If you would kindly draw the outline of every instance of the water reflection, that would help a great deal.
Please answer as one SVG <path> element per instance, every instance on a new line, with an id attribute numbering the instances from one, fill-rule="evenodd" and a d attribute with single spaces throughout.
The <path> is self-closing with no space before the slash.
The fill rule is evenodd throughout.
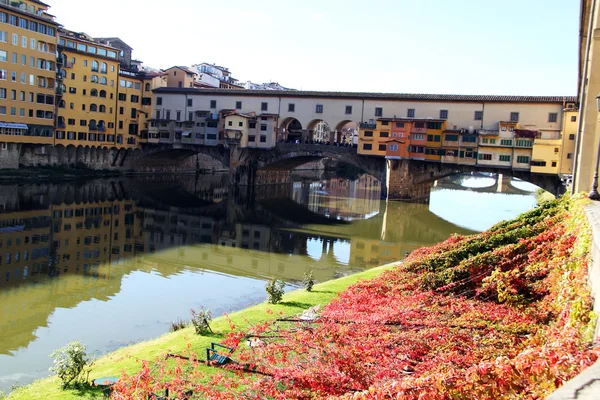
<path id="1" fill-rule="evenodd" d="M 455 232 L 467 234 L 479 226 L 467 222 L 469 215 L 452 220 L 452 215 L 444 217 L 444 211 L 468 200 L 472 194 L 463 190 L 461 200 L 451 201 L 455 187 L 444 189 L 440 184 L 431 196 L 442 194 L 445 201 L 432 213 L 427 205 L 380 202 L 380 182 L 367 174 L 353 181 L 335 177 L 320 177 L 269 172 L 262 183 L 275 183 L 242 190 L 230 190 L 226 175 L 98 180 L 81 183 L 3 186 L 0 190 L 0 388 L 5 390 L 16 381 L 25 383 L 46 374 L 50 361 L 46 354 L 72 340 L 81 340 L 94 352 L 105 352 L 135 341 L 151 338 L 166 332 L 170 321 L 188 315 L 190 308 L 206 305 L 217 314 L 237 309 L 264 299 L 264 281 L 273 277 L 286 280 L 291 288 L 298 283 L 306 270 L 312 269 L 317 280 L 324 281 L 353 272 L 403 258 L 406 252 L 443 240 Z"/>

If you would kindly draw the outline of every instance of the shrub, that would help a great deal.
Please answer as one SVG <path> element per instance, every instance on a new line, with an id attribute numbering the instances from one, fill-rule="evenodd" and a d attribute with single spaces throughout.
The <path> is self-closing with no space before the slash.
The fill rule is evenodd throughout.
<path id="1" fill-rule="evenodd" d="M 308 271 L 305 271 L 305 272 L 303 276 L 303 284 L 306 291 L 311 292 L 315 282 L 312 269 Z"/>
<path id="2" fill-rule="evenodd" d="M 210 323 L 212 320 L 212 315 L 211 310 L 203 307 L 202 307 L 197 311 L 193 309 L 190 310 L 191 314 L 191 322 L 194 327 L 196 333 L 201 335 L 209 332 L 212 333 L 212 329 L 210 327 Z"/>
<path id="3" fill-rule="evenodd" d="M 171 324 L 170 331 L 173 332 L 183 329 L 188 325 L 188 322 L 182 319 L 177 319 L 179 320 L 172 321 Z"/>
<path id="4" fill-rule="evenodd" d="M 86 354 L 84 345 L 77 341 L 72 341 L 62 348 L 54 351 L 50 356 L 54 358 L 54 363 L 50 370 L 51 372 L 56 373 L 58 377 L 62 380 L 62 387 L 66 388 L 72 383 L 81 383 L 87 381 L 92 363 Z M 85 373 L 85 379 L 83 377 Z"/>
<path id="5" fill-rule="evenodd" d="M 284 293 L 284 288 L 285 282 L 275 279 L 274 279 L 268 283 L 265 288 L 268 295 L 268 302 L 272 304 L 276 304 L 281 301 Z"/>

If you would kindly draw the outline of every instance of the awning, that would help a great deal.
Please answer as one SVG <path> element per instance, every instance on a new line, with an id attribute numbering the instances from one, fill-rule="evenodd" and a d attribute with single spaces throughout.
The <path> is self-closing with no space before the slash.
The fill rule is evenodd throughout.
<path id="1" fill-rule="evenodd" d="M 184 131 L 182 134 L 183 137 L 190 137 L 192 133 L 191 131 Z"/>
<path id="2" fill-rule="evenodd" d="M 10 123 L 0 122 L 0 128 L 5 128 L 28 129 L 28 125 L 19 123 Z"/>

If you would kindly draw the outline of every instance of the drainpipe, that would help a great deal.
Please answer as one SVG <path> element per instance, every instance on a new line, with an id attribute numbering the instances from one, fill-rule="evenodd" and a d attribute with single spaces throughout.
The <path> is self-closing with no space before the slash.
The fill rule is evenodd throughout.
<path id="1" fill-rule="evenodd" d="M 574 159 L 571 190 L 571 195 L 575 194 L 575 184 L 577 177 L 577 171 L 578 167 L 583 125 L 583 116 L 585 112 L 588 94 L 587 85 L 587 75 L 589 64 L 589 57 L 591 42 L 592 31 L 596 1 L 592 1 L 592 5 L 588 27 L 584 66 L 583 73 L 580 78 L 579 101 L 579 118 L 576 138 Z M 581 0 L 581 20 L 585 15 L 584 7 L 585 5 L 585 0 Z M 580 29 L 580 42 L 584 31 Z"/>

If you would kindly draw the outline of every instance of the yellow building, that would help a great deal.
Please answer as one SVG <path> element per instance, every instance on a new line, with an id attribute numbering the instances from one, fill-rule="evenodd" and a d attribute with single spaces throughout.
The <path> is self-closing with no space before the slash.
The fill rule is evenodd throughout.
<path id="1" fill-rule="evenodd" d="M 562 139 L 548 138 L 536 138 L 534 142 L 531 165 L 531 173 L 550 174 L 558 174 L 559 170 L 559 164 L 561 156 Z"/>
<path id="2" fill-rule="evenodd" d="M 143 75 L 142 97 L 141 102 L 139 120 L 139 126 L 141 127 L 140 136 L 140 140 L 146 142 L 149 137 L 149 120 L 153 118 L 153 105 L 155 104 L 153 90 L 160 87 L 167 87 L 167 77 L 165 73 L 159 72 L 154 73 L 148 73 Z"/>
<path id="3" fill-rule="evenodd" d="M 198 74 L 184 66 L 175 66 L 165 70 L 167 78 L 168 87 L 189 88 L 194 87 L 194 82 L 197 78 Z"/>
<path id="4" fill-rule="evenodd" d="M 572 175 L 573 173 L 576 134 L 578 126 L 579 110 L 575 108 L 564 109 L 563 124 L 561 133 L 562 137 L 562 142 L 561 155 L 559 165 L 559 175 Z"/>
<path id="5" fill-rule="evenodd" d="M 116 142 L 118 147 L 125 147 L 129 148 L 136 147 L 141 133 L 140 126 L 144 127 L 145 120 L 150 116 L 151 110 L 147 111 L 143 110 L 141 104 L 142 100 L 144 80 L 141 76 L 134 72 L 130 72 L 122 69 L 119 73 L 119 83 L 116 108 L 117 112 L 116 119 Z"/>
<path id="6" fill-rule="evenodd" d="M 442 150 L 442 141 L 443 131 L 445 130 L 446 122 L 445 120 L 428 120 L 426 121 L 415 121 L 414 125 L 414 129 L 425 128 L 426 130 L 426 137 L 425 160 L 441 162 Z"/>
<path id="7" fill-rule="evenodd" d="M 55 135 L 57 144 L 81 146 L 111 147 L 116 144 L 115 125 L 118 110 L 115 110 L 119 72 L 118 50 L 95 41 L 87 35 L 61 29 L 59 42 L 60 62 L 59 82 L 60 86 L 57 91 L 59 96 L 57 126 Z"/>
<path id="8" fill-rule="evenodd" d="M 579 148 L 574 156 L 577 160 L 577 166 L 573 174 L 573 189 L 577 192 L 591 190 L 594 175 L 596 168 L 597 152 L 600 135 L 599 113 L 596 102 L 596 97 L 600 92 L 600 34 L 600 0 L 581 0 L 579 47 L 579 68 L 578 93 L 580 98 L 577 135 Z"/>
<path id="9" fill-rule="evenodd" d="M 392 126 L 391 119 L 382 118 L 376 121 L 371 121 L 367 123 L 361 123 L 359 127 L 358 150 L 358 154 L 369 155 L 374 155 L 384 157 L 386 156 L 387 146 L 387 142 L 391 136 L 391 130 Z"/>
<path id="10" fill-rule="evenodd" d="M 49 6 L 37 0 L 26 0 L 22 1 L 0 1 L 0 142 L 3 151 L 15 143 L 53 144 L 55 116 L 55 102 L 57 23 L 52 15 L 48 14 Z"/>

